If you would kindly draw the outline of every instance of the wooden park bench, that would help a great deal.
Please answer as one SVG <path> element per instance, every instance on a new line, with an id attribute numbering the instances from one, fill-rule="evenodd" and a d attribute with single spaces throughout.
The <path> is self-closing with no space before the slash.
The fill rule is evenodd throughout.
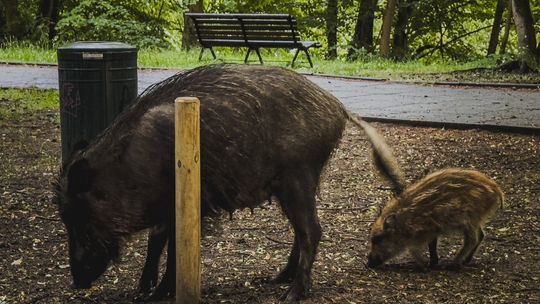
<path id="1" fill-rule="evenodd" d="M 199 61 L 201 60 L 204 50 L 209 49 L 215 59 L 217 58 L 212 47 L 247 47 L 248 49 L 244 62 L 247 63 L 251 51 L 255 51 L 262 65 L 263 61 L 259 51 L 260 48 L 278 48 L 297 49 L 291 64 L 292 67 L 300 51 L 305 53 L 311 67 L 314 67 L 308 51 L 313 47 L 317 48 L 321 46 L 320 42 L 308 41 L 301 41 L 298 30 L 296 19 L 288 14 L 217 14 L 195 13 L 184 14 L 193 20 L 198 40 L 202 48 L 199 57 Z"/>

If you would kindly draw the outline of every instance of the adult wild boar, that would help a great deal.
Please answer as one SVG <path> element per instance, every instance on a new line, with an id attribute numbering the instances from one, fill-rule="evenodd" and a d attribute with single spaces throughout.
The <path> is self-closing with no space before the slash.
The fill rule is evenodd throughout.
<path id="1" fill-rule="evenodd" d="M 401 177 L 395 161 L 384 142 L 367 123 L 348 114 L 338 100 L 302 76 L 283 68 L 243 65 L 214 65 L 191 70 L 171 77 L 145 91 L 131 107 L 120 115 L 94 142 L 74 155 L 63 168 L 58 181 L 59 211 L 68 233 L 71 271 L 75 286 L 87 287 L 103 273 L 110 261 L 118 257 L 122 239 L 139 230 L 152 227 L 149 238 L 147 259 L 140 282 L 140 291 L 149 292 L 157 282 L 159 257 L 167 240 L 174 240 L 174 98 L 181 96 L 195 96 L 201 100 L 201 168 L 202 216 L 209 215 L 220 209 L 230 212 L 240 208 L 252 208 L 273 197 L 278 201 L 294 230 L 294 243 L 286 266 L 276 278 L 276 282 L 293 282 L 283 298 L 290 301 L 305 297 L 310 285 L 310 275 L 321 233 L 315 205 L 315 196 L 322 169 L 339 140 L 348 118 L 362 127 L 373 144 L 380 169 L 396 182 Z M 168 256 L 166 272 L 153 294 L 154 299 L 174 294 L 175 283 L 175 242 L 168 243 Z"/>
<path id="2" fill-rule="evenodd" d="M 457 169 L 452 168 L 438 171 L 427 176 L 405 189 L 402 194 L 388 203 L 374 223 L 370 232 L 371 250 L 368 256 L 368 266 L 373 267 L 380 265 L 404 251 L 409 249 L 416 263 L 420 268 L 425 269 L 427 263 L 422 256 L 424 250 L 428 246 L 430 255 L 430 266 L 438 265 L 437 240 L 440 235 L 452 233 L 462 233 L 464 237 L 463 247 L 455 257 L 451 267 L 459 267 L 470 262 L 473 256 L 484 237 L 484 233 L 482 229 L 498 208 L 503 206 L 504 196 L 499 186 L 492 180 L 485 175 L 475 170 Z"/>

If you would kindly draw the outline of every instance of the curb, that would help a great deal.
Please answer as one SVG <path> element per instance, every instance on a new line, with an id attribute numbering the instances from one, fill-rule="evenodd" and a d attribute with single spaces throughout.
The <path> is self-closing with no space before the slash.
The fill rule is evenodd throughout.
<path id="1" fill-rule="evenodd" d="M 439 81 L 431 82 L 409 81 L 395 81 L 384 78 L 352 76 L 303 72 L 299 72 L 300 75 L 340 79 L 365 81 L 380 82 L 388 82 L 407 85 L 421 85 L 444 86 L 469 87 L 484 87 L 526 89 L 534 90 L 536 89 L 540 89 L 540 83 L 495 83 L 491 82 L 487 83 L 475 82 L 451 82 Z M 0 61 L 0 64 L 5 65 L 17 65 L 40 66 L 52 67 L 57 66 L 57 64 L 49 63 L 18 62 L 12 62 Z M 175 68 L 151 67 L 138 67 L 139 70 L 185 70 L 187 69 Z"/>
<path id="2" fill-rule="evenodd" d="M 433 121 L 411 120 L 389 118 L 377 117 L 362 117 L 362 119 L 368 122 L 391 123 L 393 124 L 406 125 L 414 127 L 425 127 L 442 128 L 464 130 L 476 129 L 497 132 L 504 132 L 528 135 L 540 135 L 540 127 L 527 127 L 517 126 L 499 125 L 487 124 L 465 123 L 443 122 Z"/>

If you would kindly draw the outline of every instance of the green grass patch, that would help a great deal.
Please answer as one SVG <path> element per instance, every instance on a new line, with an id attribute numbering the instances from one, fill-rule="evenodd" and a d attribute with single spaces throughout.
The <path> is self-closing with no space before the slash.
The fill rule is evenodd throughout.
<path id="1" fill-rule="evenodd" d="M 0 61 L 4 62 L 27 63 L 40 63 L 53 64 L 57 62 L 56 53 L 56 49 L 52 49 L 47 47 L 33 45 L 27 42 L 4 42 L 0 47 Z"/>
<path id="2" fill-rule="evenodd" d="M 22 89 L 0 89 L 0 120 L 12 118 L 21 115 L 31 114 L 33 112 L 48 110 L 55 110 L 59 108 L 59 95 L 57 90 Z"/>

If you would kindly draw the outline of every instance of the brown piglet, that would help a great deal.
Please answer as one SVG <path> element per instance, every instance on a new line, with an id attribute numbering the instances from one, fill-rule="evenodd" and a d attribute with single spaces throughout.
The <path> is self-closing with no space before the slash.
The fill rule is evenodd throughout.
<path id="1" fill-rule="evenodd" d="M 462 233 L 464 238 L 463 246 L 450 265 L 455 268 L 469 263 L 484 237 L 483 227 L 499 207 L 503 207 L 504 195 L 497 183 L 478 171 L 452 168 L 438 171 L 427 176 L 406 188 L 399 196 L 391 200 L 383 209 L 381 213 L 372 226 L 370 235 L 371 249 L 368 258 L 368 267 L 377 267 L 408 249 L 419 267 L 425 270 L 427 262 L 423 257 L 424 250 L 428 246 L 430 255 L 430 267 L 438 265 L 437 244 L 438 237 L 445 234 Z"/>

